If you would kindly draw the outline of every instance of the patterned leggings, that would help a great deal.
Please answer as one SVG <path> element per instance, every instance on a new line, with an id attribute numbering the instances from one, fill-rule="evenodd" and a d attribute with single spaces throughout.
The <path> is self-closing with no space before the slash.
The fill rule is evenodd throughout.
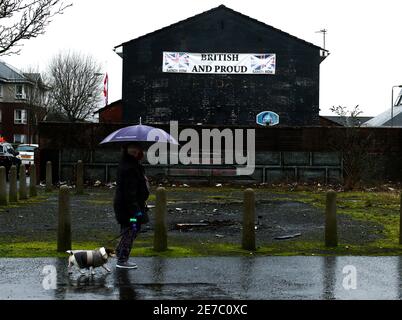
<path id="1" fill-rule="evenodd" d="M 116 249 L 116 253 L 118 260 L 118 262 L 123 263 L 128 261 L 134 240 L 135 240 L 141 228 L 140 224 L 136 223 L 129 226 L 126 226 L 122 225 L 121 228 L 122 236 L 120 241 Z"/>

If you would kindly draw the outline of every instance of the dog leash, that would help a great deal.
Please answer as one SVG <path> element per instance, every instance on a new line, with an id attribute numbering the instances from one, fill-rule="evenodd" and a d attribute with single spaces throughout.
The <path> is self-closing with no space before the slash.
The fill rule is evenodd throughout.
<path id="1" fill-rule="evenodd" d="M 127 229 L 124 230 L 116 237 L 108 241 L 107 243 L 111 243 L 118 239 L 122 237 L 125 232 L 127 232 Z"/>
<path id="2" fill-rule="evenodd" d="M 120 238 L 121 238 L 126 231 L 121 232 L 117 237 L 116 237 L 108 241 L 107 243 L 111 243 Z"/>
<path id="3" fill-rule="evenodd" d="M 107 242 L 110 243 L 111 243 L 118 239 L 122 237 L 123 235 L 127 230 L 127 228 L 125 228 L 118 236 L 114 238 Z M 131 218 L 130 221 L 131 222 L 134 224 L 130 227 L 133 228 L 135 223 L 137 223 L 137 219 L 135 218 Z"/>

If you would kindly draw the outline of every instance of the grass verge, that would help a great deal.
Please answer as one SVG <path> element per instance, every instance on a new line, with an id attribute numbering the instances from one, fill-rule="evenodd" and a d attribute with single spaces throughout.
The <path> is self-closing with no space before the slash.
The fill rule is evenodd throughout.
<path id="1" fill-rule="evenodd" d="M 152 237 L 137 239 L 132 256 L 180 258 L 185 257 L 216 256 L 282 256 L 305 255 L 366 255 L 370 256 L 395 255 L 402 255 L 402 247 L 399 243 L 399 215 L 400 197 L 398 192 L 339 192 L 338 197 L 338 214 L 347 215 L 355 220 L 374 222 L 383 228 L 373 231 L 381 234 L 381 238 L 365 245 L 359 245 L 343 243 L 341 238 L 338 248 L 326 248 L 322 241 L 309 241 L 290 240 L 267 245 L 261 245 L 256 252 L 249 252 L 241 249 L 239 244 L 233 243 L 222 243 L 212 242 L 208 243 L 188 242 L 184 243 L 171 236 L 169 238 L 169 250 L 161 253 L 155 252 L 152 248 Z M 0 257 L 22 258 L 27 257 L 66 257 L 65 253 L 56 253 L 56 241 L 30 241 L 26 239 L 15 239 L 8 241 L 1 239 L 0 244 Z M 305 191 L 283 192 L 279 190 L 259 189 L 257 193 L 269 192 L 272 200 L 277 194 L 279 201 L 299 201 L 321 209 L 325 208 L 325 192 Z M 26 205 L 31 205 L 46 200 L 49 195 L 41 194 L 36 198 L 27 200 L 8 207 L 0 207 L 0 211 L 14 206 L 18 207 Z M 82 241 L 73 243 L 73 249 L 92 249 L 105 244 L 95 241 L 88 242 Z M 223 201 L 228 200 L 229 195 L 205 195 L 208 200 Z M 93 199 L 94 204 L 103 204 L 110 201 L 109 199 Z"/>
<path id="2" fill-rule="evenodd" d="M 320 242 L 305 242 L 299 241 L 283 242 L 278 244 L 272 245 L 259 246 L 256 251 L 252 252 L 241 249 L 240 245 L 231 243 L 209 243 L 205 244 L 193 243 L 187 243 L 186 245 L 175 243 L 170 243 L 168 251 L 162 252 L 157 252 L 153 250 L 152 242 L 146 240 L 142 241 L 136 241 L 135 246 L 132 252 L 132 257 L 155 257 L 178 258 L 215 256 L 229 257 L 227 256 L 332 256 L 336 255 L 347 256 L 383 256 L 398 255 L 402 254 L 402 246 L 384 247 L 379 247 L 376 245 L 356 246 L 343 244 L 335 248 L 327 248 Z M 4 242 L 0 244 L 0 257 L 13 258 L 56 257 L 66 257 L 65 253 L 58 253 L 56 250 L 57 246 L 56 242 L 42 242 L 17 242 L 8 244 Z M 102 245 L 97 242 L 77 242 L 73 244 L 73 250 L 85 250 L 98 248 Z"/>

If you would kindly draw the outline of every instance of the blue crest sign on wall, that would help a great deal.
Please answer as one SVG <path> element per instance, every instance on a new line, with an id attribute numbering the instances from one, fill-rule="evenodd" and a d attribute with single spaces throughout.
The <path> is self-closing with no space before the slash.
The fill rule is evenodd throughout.
<path id="1" fill-rule="evenodd" d="M 270 111 L 265 111 L 260 113 L 259 113 L 256 118 L 256 122 L 258 125 L 265 126 L 274 126 L 279 124 L 279 115 L 274 112 Z"/>

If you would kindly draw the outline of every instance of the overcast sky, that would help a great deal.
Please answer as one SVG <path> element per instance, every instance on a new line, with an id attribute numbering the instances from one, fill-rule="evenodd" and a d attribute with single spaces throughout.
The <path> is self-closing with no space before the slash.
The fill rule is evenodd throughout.
<path id="1" fill-rule="evenodd" d="M 222 4 L 317 45 L 322 46 L 322 36 L 315 32 L 323 28 L 328 28 L 327 48 L 332 53 L 321 65 L 321 83 L 320 100 L 321 114 L 330 115 L 329 108 L 334 105 L 354 106 L 359 104 L 365 115 L 377 115 L 391 106 L 391 87 L 402 83 L 402 51 L 401 30 L 402 0 L 377 1 L 369 0 L 282 0 L 278 1 L 246 0 L 178 0 L 174 1 L 86 0 L 72 0 L 74 5 L 66 11 L 64 15 L 56 17 L 43 36 L 25 42 L 21 55 L 0 58 L 20 69 L 34 66 L 44 70 L 52 56 L 60 50 L 76 50 L 92 54 L 103 66 L 104 71 L 109 73 L 110 102 L 121 98 L 122 72 L 122 60 L 113 51 L 113 47 L 121 43 L 197 14 Z"/>

